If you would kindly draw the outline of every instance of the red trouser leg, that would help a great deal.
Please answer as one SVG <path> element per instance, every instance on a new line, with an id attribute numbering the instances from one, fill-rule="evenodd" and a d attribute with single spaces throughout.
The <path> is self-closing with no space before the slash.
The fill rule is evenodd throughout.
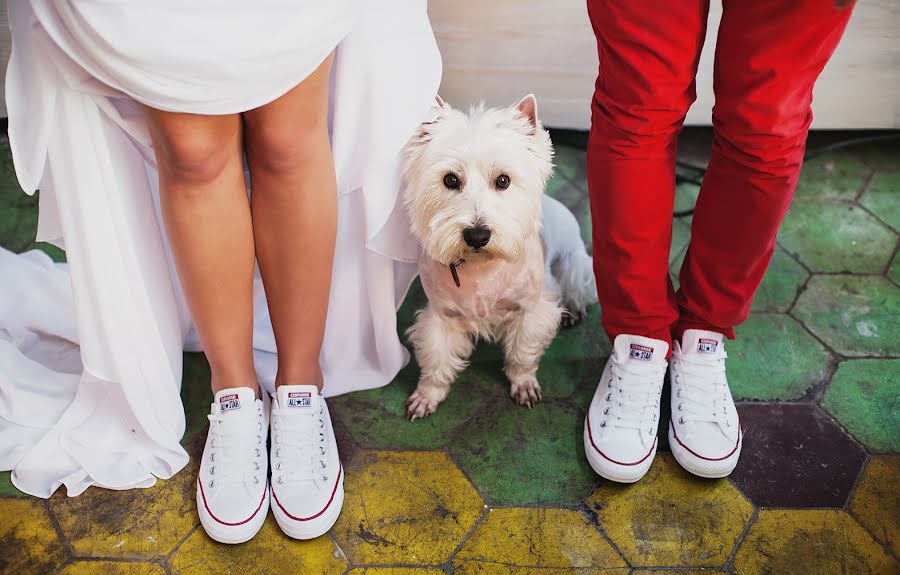
<path id="1" fill-rule="evenodd" d="M 681 315 L 672 335 L 679 339 L 686 328 L 709 329 L 734 338 L 733 328 L 747 318 L 755 292 L 772 257 L 777 231 L 791 200 L 800 174 L 807 133 L 812 118 L 810 107 L 814 83 L 837 46 L 848 21 L 852 9 L 835 7 L 834 0 L 774 0 L 762 1 L 724 0 L 723 15 L 716 48 L 714 78 L 716 101 L 713 113 L 714 139 L 712 156 L 698 199 L 692 225 L 692 235 L 680 276 L 680 289 L 677 299 Z"/>
<path id="2" fill-rule="evenodd" d="M 716 143 L 709 174 L 705 179 L 693 225 L 694 234 L 682 274 L 678 306 L 667 272 L 674 188 L 675 139 L 694 96 L 693 80 L 705 32 L 708 0 L 656 3 L 622 0 L 588 0 L 588 6 L 598 43 L 600 69 L 592 106 L 592 127 L 588 150 L 588 179 L 593 217 L 595 266 L 604 327 L 611 338 L 623 332 L 669 341 L 674 323 L 678 337 L 689 326 L 716 330 L 733 337 L 732 327 L 745 318 L 753 295 L 771 255 L 774 236 L 796 184 L 809 115 L 809 96 L 813 83 L 835 47 L 849 16 L 849 10 L 835 10 L 831 0 L 774 0 L 755 2 L 726 1 L 716 61 Z"/>
<path id="3" fill-rule="evenodd" d="M 708 0 L 649 2 L 638 0 L 588 0 L 588 8 L 597 39 L 600 67 L 592 104 L 592 125 L 588 148 L 587 172 L 593 223 L 593 251 L 599 298 L 603 311 L 603 325 L 611 339 L 622 332 L 668 341 L 677 313 L 674 291 L 667 272 L 672 222 L 676 142 L 685 114 L 695 98 L 694 78 L 706 28 Z"/>

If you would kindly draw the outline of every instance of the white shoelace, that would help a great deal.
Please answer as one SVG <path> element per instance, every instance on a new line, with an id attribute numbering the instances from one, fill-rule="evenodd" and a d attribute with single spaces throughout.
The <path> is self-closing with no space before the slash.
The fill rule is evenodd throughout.
<path id="1" fill-rule="evenodd" d="M 611 358 L 609 390 L 606 400 L 612 402 L 603 412 L 608 418 L 600 422 L 602 427 L 608 426 L 646 431 L 650 436 L 654 432 L 653 425 L 656 423 L 660 392 L 660 386 L 666 370 L 665 364 L 660 366 L 652 365 L 642 369 L 629 368 L 628 364 L 622 365 Z"/>
<path id="2" fill-rule="evenodd" d="M 716 423 L 723 427 L 730 427 L 726 412 L 727 404 L 726 400 L 727 388 L 725 377 L 725 360 L 727 355 L 724 351 L 711 357 L 703 357 L 699 355 L 684 356 L 676 360 L 682 374 L 676 375 L 678 388 L 676 410 L 680 424 L 692 422 L 707 422 Z"/>
<path id="3" fill-rule="evenodd" d="M 292 481 L 328 481 L 326 457 L 327 451 L 327 443 L 324 428 L 324 411 L 321 404 L 317 412 L 285 413 L 285 410 L 273 409 L 273 435 L 274 455 L 273 480 L 279 484 Z"/>
<path id="4" fill-rule="evenodd" d="M 261 467 L 259 460 L 264 453 L 265 448 L 263 436 L 262 422 L 260 418 L 256 418 L 257 434 L 248 436 L 246 422 L 234 415 L 210 414 L 208 418 L 210 422 L 211 447 L 209 472 L 210 478 L 209 487 L 213 487 L 218 483 L 224 484 L 231 483 L 258 484 L 262 479 L 260 475 Z"/>

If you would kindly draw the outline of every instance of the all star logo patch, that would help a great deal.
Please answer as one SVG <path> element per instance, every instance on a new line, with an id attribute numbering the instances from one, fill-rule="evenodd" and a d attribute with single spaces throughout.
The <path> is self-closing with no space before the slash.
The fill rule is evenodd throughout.
<path id="1" fill-rule="evenodd" d="M 703 353 L 714 353 L 717 351 L 718 341 L 711 339 L 699 339 L 697 351 Z"/>
<path id="2" fill-rule="evenodd" d="M 239 397 L 237 394 L 223 395 L 219 400 L 220 406 L 220 411 L 224 412 L 231 410 L 240 409 L 240 404 Z"/>
<path id="3" fill-rule="evenodd" d="M 639 360 L 648 361 L 652 359 L 653 353 L 653 349 L 649 347 L 641 345 L 635 344 L 630 344 L 630 358 Z"/>
<path id="4" fill-rule="evenodd" d="M 288 392 L 288 405 L 291 407 L 310 407 L 312 402 L 312 394 L 309 392 Z"/>

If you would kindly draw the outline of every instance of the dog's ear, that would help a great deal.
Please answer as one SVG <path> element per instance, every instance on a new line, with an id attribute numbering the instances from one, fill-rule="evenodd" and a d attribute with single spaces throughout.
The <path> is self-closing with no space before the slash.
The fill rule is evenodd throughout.
<path id="1" fill-rule="evenodd" d="M 529 94 L 518 102 L 515 107 L 517 111 L 517 118 L 526 118 L 533 128 L 538 127 L 536 98 L 533 94 Z"/>

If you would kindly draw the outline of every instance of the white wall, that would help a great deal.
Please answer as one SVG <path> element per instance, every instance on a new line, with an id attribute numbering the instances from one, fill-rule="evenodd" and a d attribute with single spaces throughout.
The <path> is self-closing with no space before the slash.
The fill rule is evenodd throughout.
<path id="1" fill-rule="evenodd" d="M 444 79 L 440 92 L 449 103 L 459 105 L 484 99 L 490 105 L 509 104 L 528 92 L 536 93 L 544 123 L 550 126 L 589 129 L 589 104 L 597 67 L 596 46 L 586 11 L 586 0 L 429 0 L 429 11 L 444 60 Z M 820 79 L 814 93 L 814 128 L 900 128 L 900 0 L 859 0 L 842 43 Z M 687 124 L 709 125 L 713 101 L 712 86 L 712 62 L 722 0 L 712 0 L 708 33 L 698 72 L 698 100 L 687 115 Z"/>

